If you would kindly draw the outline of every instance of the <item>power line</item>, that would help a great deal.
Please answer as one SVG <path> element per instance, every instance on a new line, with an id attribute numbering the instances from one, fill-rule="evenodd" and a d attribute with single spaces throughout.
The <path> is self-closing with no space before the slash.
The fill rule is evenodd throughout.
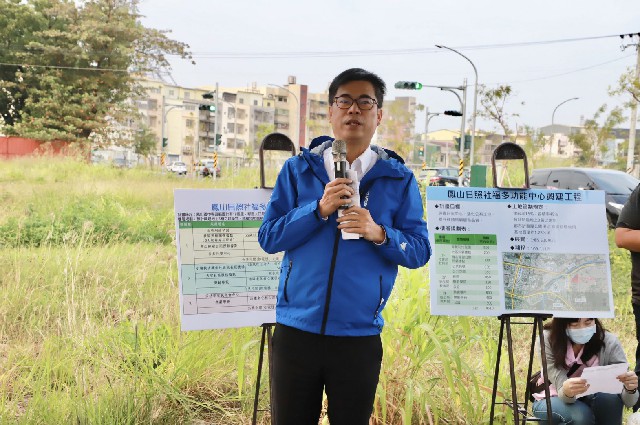
<path id="1" fill-rule="evenodd" d="M 396 55 L 408 55 L 430 53 L 434 53 L 440 50 L 434 47 L 427 47 L 425 48 L 418 48 L 359 50 L 335 51 L 309 51 L 287 52 L 193 52 L 193 58 L 208 59 L 279 59 L 309 57 L 336 57 L 359 56 Z M 495 49 L 566 43 L 621 37 L 618 33 L 614 35 L 595 36 L 576 38 L 562 39 L 509 43 L 462 46 L 452 46 L 459 50 L 470 50 Z"/>
<path id="2" fill-rule="evenodd" d="M 627 55 L 622 57 L 603 62 L 588 66 L 580 68 L 574 70 L 548 76 L 522 80 L 513 81 L 505 83 L 499 83 L 502 84 L 510 84 L 528 82 L 543 80 L 571 74 L 595 68 L 604 65 L 626 59 L 630 57 L 635 57 L 635 53 L 630 55 Z"/>
<path id="3" fill-rule="evenodd" d="M 272 59 L 327 57 L 369 56 L 386 55 L 409 55 L 440 52 L 439 48 L 431 47 L 426 48 L 358 50 L 344 51 L 310 51 L 288 52 L 209 52 L 193 53 L 192 58 L 209 59 Z M 620 34 L 610 35 L 538 41 L 464 46 L 453 46 L 460 50 L 471 50 L 494 49 L 565 43 L 620 37 Z M 130 72 L 130 70 L 102 68 L 43 65 L 8 63 L 0 63 L 0 66 L 31 67 L 54 69 L 79 70 L 107 72 Z M 620 58 L 565 73 L 532 79 L 515 81 L 516 82 L 525 82 L 546 79 L 581 71 L 630 57 L 625 56 Z M 167 56 L 180 56 L 177 54 L 167 54 Z"/>

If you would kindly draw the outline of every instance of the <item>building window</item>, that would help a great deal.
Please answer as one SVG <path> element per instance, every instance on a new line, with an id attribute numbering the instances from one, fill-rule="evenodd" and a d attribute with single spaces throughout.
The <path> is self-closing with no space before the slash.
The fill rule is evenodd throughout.
<path id="1" fill-rule="evenodd" d="M 240 104 L 244 104 L 244 99 L 242 98 L 240 98 L 239 101 Z"/>
<path id="2" fill-rule="evenodd" d="M 175 91 L 172 89 L 170 90 L 169 91 L 169 96 L 173 97 L 175 95 Z"/>
<path id="3" fill-rule="evenodd" d="M 189 92 L 185 92 L 184 94 L 184 98 L 187 99 L 191 99 L 191 93 Z"/>
<path id="4" fill-rule="evenodd" d="M 185 125 L 187 126 L 185 127 L 190 129 L 194 127 L 194 120 L 190 119 L 187 119 Z"/>
<path id="5" fill-rule="evenodd" d="M 258 101 L 256 100 L 253 101 L 254 106 L 258 106 Z"/>

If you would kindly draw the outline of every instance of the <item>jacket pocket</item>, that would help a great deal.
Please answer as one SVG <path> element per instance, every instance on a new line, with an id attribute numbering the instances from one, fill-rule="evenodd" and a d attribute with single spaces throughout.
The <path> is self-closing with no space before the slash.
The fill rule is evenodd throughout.
<path id="1" fill-rule="evenodd" d="M 288 295 L 287 290 L 289 278 L 292 268 L 292 260 L 290 260 L 288 266 L 284 283 L 283 290 L 283 295 L 285 302 L 288 302 Z"/>

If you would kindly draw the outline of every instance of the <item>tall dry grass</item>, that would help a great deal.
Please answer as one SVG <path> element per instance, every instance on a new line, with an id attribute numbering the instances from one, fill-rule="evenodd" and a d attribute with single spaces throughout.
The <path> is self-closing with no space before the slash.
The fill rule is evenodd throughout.
<path id="1" fill-rule="evenodd" d="M 239 188 L 259 185 L 257 168 L 230 170 L 218 181 L 182 178 L 145 169 L 119 170 L 63 160 L 34 159 L 0 163 L 0 304 L 0 424 L 140 424 L 250 424 L 260 330 L 251 328 L 193 332 L 180 332 L 176 254 L 173 225 L 173 189 L 178 188 Z M 387 324 L 383 333 L 384 359 L 372 422 L 376 424 L 487 424 L 500 321 L 495 318 L 430 316 L 429 309 L 429 280 L 427 268 L 402 270 L 385 314 Z M 620 336 L 628 355 L 633 355 L 635 342 L 628 284 L 629 254 L 612 246 L 611 254 L 616 316 L 605 325 Z M 518 383 L 525 381 L 529 332 L 515 330 Z M 498 390 L 510 394 L 505 357 Z M 497 423 L 511 423 L 511 411 L 499 407 Z M 263 377 L 260 407 L 267 408 L 267 392 Z M 268 415 L 260 414 L 260 423 L 268 424 Z M 268 177 L 274 179 L 276 165 Z"/>

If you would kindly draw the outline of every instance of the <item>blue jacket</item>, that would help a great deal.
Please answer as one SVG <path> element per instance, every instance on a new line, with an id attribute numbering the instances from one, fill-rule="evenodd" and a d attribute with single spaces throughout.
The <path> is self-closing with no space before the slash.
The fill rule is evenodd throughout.
<path id="1" fill-rule="evenodd" d="M 380 334 L 384 323 L 381 313 L 392 291 L 399 265 L 409 268 L 417 268 L 426 264 L 431 254 L 426 224 L 423 218 L 423 205 L 417 182 L 412 172 L 382 149 L 371 145 L 379 159 L 360 181 L 361 207 L 367 208 L 375 222 L 385 227 L 388 243 L 379 246 L 362 238 L 358 240 L 343 240 L 336 224 L 337 212 L 324 221 L 319 215 L 317 208 L 329 178 L 324 166 L 323 151 L 331 147 L 332 141 L 327 141 L 310 151 L 303 148 L 301 154 L 286 161 L 278 177 L 258 235 L 260 245 L 268 253 L 285 252 L 281 267 L 276 310 L 276 322 L 312 333 L 340 336 L 363 336 Z"/>

